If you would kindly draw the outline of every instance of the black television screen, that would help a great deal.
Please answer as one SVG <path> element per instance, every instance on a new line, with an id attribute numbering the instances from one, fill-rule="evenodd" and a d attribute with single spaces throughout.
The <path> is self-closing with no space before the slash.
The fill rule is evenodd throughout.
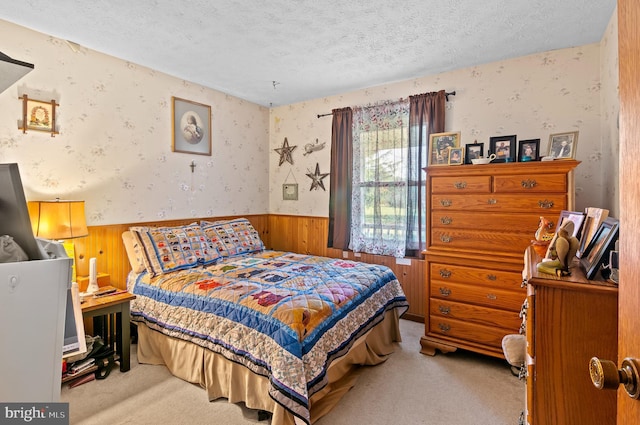
<path id="1" fill-rule="evenodd" d="M 17 163 L 10 163 L 8 164 L 0 164 L 0 235 L 10 235 L 18 245 L 23 249 L 30 260 L 39 260 L 44 259 L 42 251 L 39 247 L 33 234 L 26 201 Z"/>

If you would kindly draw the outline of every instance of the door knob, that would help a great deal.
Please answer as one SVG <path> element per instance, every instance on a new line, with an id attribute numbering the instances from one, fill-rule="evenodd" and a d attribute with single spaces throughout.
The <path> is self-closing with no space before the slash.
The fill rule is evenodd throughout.
<path id="1" fill-rule="evenodd" d="M 589 363 L 589 370 L 591 379 L 594 386 L 599 389 L 616 389 L 621 383 L 625 390 L 630 397 L 636 399 L 640 398 L 640 384 L 639 364 L 636 359 L 629 358 L 625 358 L 622 363 L 622 367 L 618 369 L 615 362 L 608 360 L 601 360 L 596 357 L 592 357 Z"/>

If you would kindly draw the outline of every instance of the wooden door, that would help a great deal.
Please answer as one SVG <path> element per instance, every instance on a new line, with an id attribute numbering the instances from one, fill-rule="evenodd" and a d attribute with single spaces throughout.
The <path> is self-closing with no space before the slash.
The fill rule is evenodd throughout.
<path id="1" fill-rule="evenodd" d="M 619 174 L 621 231 L 620 236 L 620 262 L 618 356 L 618 368 L 626 356 L 640 360 L 640 315 L 638 311 L 640 304 L 640 221 L 640 29 L 640 2 L 636 0 L 618 0 L 619 51 L 620 131 L 620 170 Z M 621 386 L 618 390 L 618 409 L 617 424 L 628 425 L 640 423 L 640 400 L 631 399 Z"/>

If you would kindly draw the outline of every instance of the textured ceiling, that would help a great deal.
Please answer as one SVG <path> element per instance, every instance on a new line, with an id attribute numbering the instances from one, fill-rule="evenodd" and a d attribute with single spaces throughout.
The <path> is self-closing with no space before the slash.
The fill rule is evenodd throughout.
<path id="1" fill-rule="evenodd" d="M 246 0 L 120 0 L 98 1 L 76 0 L 3 0 L 0 6 L 0 18 L 141 65 L 266 106 L 278 106 L 374 86 L 539 52 L 599 42 L 615 9 L 616 0 L 405 0 L 400 2 L 372 0 L 270 0 L 266 1 Z"/>

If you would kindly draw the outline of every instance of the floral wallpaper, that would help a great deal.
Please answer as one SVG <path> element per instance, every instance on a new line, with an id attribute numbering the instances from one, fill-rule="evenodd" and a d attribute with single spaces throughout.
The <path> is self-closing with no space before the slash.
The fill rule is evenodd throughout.
<path id="1" fill-rule="evenodd" d="M 487 151 L 490 137 L 516 134 L 518 140 L 540 138 L 540 153 L 547 154 L 549 134 L 579 130 L 576 158 L 582 162 L 576 170 L 576 209 L 595 206 L 611 209 L 612 216 L 618 216 L 618 138 L 617 21 L 615 12 L 600 43 L 530 55 L 269 109 L 205 87 L 0 20 L 0 32 L 13 41 L 2 50 L 13 58 L 35 64 L 35 69 L 0 95 L 0 162 L 18 162 L 27 200 L 60 198 L 85 200 L 88 225 L 98 225 L 195 217 L 268 213 L 328 217 L 330 175 L 321 177 L 330 172 L 331 109 L 366 105 L 442 89 L 456 92 L 447 103 L 446 131 L 460 131 L 462 143 L 483 142 Z M 212 156 L 171 152 L 171 96 L 212 106 Z M 25 93 L 33 99 L 58 101 L 57 120 L 59 133 L 54 137 L 42 132 L 17 130 L 23 103 L 17 98 Z M 298 185 L 297 197 L 289 190 L 285 196 L 283 185 Z M 290 157 L 280 158 L 286 138 Z"/>
<path id="2" fill-rule="evenodd" d="M 617 9 L 612 17 L 601 41 L 601 114 L 602 148 L 603 152 L 602 163 L 603 195 L 604 193 L 603 205 L 610 210 L 610 216 L 620 218 L 619 191 L 618 179 L 619 173 L 619 129 L 618 122 L 620 105 L 619 98 L 618 40 L 618 32 Z"/>
<path id="3" fill-rule="evenodd" d="M 576 160 L 582 161 L 575 172 L 576 194 L 576 209 L 581 210 L 588 206 L 614 209 L 613 199 L 605 199 L 605 192 L 617 186 L 617 174 L 603 175 L 601 170 L 614 160 L 611 155 L 603 155 L 602 143 L 614 144 L 615 134 L 603 139 L 601 126 L 612 126 L 609 121 L 601 122 L 602 100 L 601 73 L 617 73 L 617 64 L 612 64 L 610 59 L 601 66 L 601 50 L 606 48 L 608 57 L 617 54 L 607 40 L 617 33 L 617 29 L 610 29 L 602 47 L 600 43 L 542 53 L 448 72 L 407 81 L 399 82 L 270 109 L 270 213 L 318 216 L 328 216 L 329 182 L 325 183 L 326 191 L 310 190 L 310 180 L 306 175 L 318 162 L 322 172 L 329 172 L 332 117 L 319 115 L 331 113 L 332 109 L 373 104 L 380 101 L 406 98 L 411 95 L 443 89 L 457 92 L 446 104 L 446 131 L 460 131 L 462 145 L 476 141 L 484 144 L 487 153 L 491 136 L 516 135 L 518 140 L 540 139 L 540 154 L 548 154 L 550 134 L 579 131 Z M 293 153 L 293 164 L 278 164 L 278 156 L 273 150 L 282 144 L 285 136 L 291 146 L 298 145 L 298 150 Z M 283 183 L 292 181 L 292 175 L 299 184 L 299 201 L 284 200 L 281 192 Z M 611 115 L 617 104 L 614 88 L 607 86 L 607 114 Z M 303 154 L 305 146 L 312 145 L 317 142 L 326 144 L 327 148 L 308 155 Z"/>
<path id="4" fill-rule="evenodd" d="M 3 45 L 2 51 L 13 58 L 35 64 L 34 70 L 0 94 L 0 163 L 18 162 L 27 200 L 60 199 L 84 199 L 88 225 L 95 225 L 227 215 L 261 214 L 268 212 L 268 149 L 269 117 L 268 109 L 232 96 L 97 52 L 0 20 L 0 31 L 11 43 Z M 211 106 L 212 155 L 185 154 L 172 151 L 172 96 Z M 16 122 L 21 119 L 22 103 L 18 98 L 24 94 L 33 99 L 48 101 L 55 99 L 59 105 L 56 116 L 59 134 L 51 138 L 49 133 L 28 130 L 24 135 Z"/>

